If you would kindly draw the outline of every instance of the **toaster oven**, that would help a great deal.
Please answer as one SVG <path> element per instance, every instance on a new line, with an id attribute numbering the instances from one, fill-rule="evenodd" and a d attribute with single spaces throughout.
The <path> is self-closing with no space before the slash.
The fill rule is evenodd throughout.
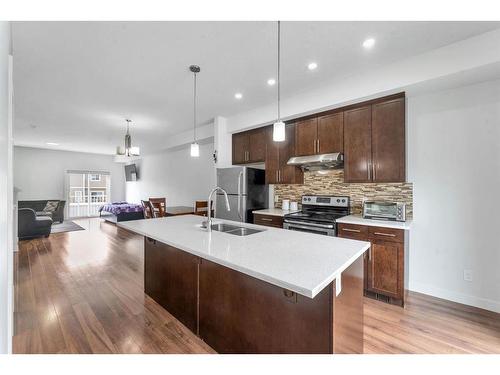
<path id="1" fill-rule="evenodd" d="M 406 221 L 406 208 L 404 203 L 398 202 L 392 202 L 370 201 L 365 201 L 363 204 L 363 218 L 372 219 L 386 220 L 399 221 Z"/>

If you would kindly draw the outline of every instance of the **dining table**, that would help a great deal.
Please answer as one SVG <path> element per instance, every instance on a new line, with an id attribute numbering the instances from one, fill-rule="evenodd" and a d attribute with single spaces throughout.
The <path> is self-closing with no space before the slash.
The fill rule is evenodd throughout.
<path id="1" fill-rule="evenodd" d="M 169 217 L 170 216 L 178 216 L 183 215 L 194 214 L 194 207 L 190 206 L 167 206 L 166 209 L 165 216 Z"/>

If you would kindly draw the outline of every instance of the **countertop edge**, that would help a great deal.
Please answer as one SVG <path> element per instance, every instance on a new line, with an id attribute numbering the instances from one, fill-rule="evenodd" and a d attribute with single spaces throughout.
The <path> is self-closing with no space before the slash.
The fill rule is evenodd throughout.
<path id="1" fill-rule="evenodd" d="M 296 212 L 298 212 L 301 210 L 283 210 L 279 208 L 272 208 L 268 209 L 265 209 L 253 210 L 252 213 L 255 214 L 283 217 L 288 214 Z"/>
<path id="2" fill-rule="evenodd" d="M 361 225 L 381 227 L 396 229 L 404 230 L 409 231 L 412 225 L 412 219 L 404 222 L 390 221 L 382 220 L 366 219 L 360 216 L 354 215 L 350 215 L 336 219 L 337 223 Z"/>
<path id="3" fill-rule="evenodd" d="M 287 289 L 309 298 L 314 298 L 327 286 L 334 280 L 359 257 L 366 251 L 368 250 L 371 245 L 369 242 L 354 240 L 351 241 L 364 242 L 365 246 L 361 250 L 357 252 L 331 275 L 315 287 L 312 289 L 308 289 L 282 281 L 261 273 L 242 267 L 237 267 L 232 264 L 219 259 L 186 247 L 172 241 L 158 238 L 157 236 L 153 236 L 140 230 L 127 227 L 127 222 L 118 222 L 117 225 L 121 228 L 129 231 L 152 239 L 184 251 L 201 258 L 229 268 L 233 270 L 255 278 L 262 281 L 267 282 L 275 286 Z"/>

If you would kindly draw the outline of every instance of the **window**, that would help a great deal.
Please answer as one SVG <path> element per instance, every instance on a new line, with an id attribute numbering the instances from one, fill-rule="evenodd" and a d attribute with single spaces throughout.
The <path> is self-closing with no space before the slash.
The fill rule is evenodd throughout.
<path id="1" fill-rule="evenodd" d="M 91 201 L 92 203 L 99 202 L 104 202 L 104 191 L 92 191 L 90 192 L 91 196 Z"/>
<path id="2" fill-rule="evenodd" d="M 76 203 L 80 203 L 84 200 L 82 199 L 83 197 L 83 192 L 79 190 L 75 191 L 74 192 L 74 202 Z"/>
<path id="3" fill-rule="evenodd" d="M 109 202 L 111 184 L 110 173 L 105 171 L 90 171 L 68 170 L 66 173 L 65 195 L 67 196 L 67 207 L 68 217 L 72 218 L 83 217 L 100 216 L 99 208 L 103 205 Z"/>

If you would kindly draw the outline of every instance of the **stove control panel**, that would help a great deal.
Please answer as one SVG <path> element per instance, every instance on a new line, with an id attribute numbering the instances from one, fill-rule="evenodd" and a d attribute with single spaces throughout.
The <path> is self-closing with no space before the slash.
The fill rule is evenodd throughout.
<path id="1" fill-rule="evenodd" d="M 302 205 L 314 205 L 319 206 L 340 207 L 349 207 L 349 197 L 343 196 L 317 196 L 307 195 L 302 197 Z"/>

